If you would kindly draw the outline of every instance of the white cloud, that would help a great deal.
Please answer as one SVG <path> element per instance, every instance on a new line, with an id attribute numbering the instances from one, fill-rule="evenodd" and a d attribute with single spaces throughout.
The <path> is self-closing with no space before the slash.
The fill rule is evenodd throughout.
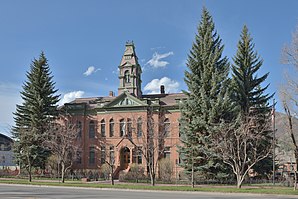
<path id="1" fill-rule="evenodd" d="M 153 58 L 149 60 L 146 64 L 146 65 L 148 64 L 153 67 L 156 68 L 164 67 L 169 64 L 169 62 L 160 60 L 163 59 L 169 56 L 175 54 L 172 52 L 165 53 L 163 54 L 159 54 L 156 52 L 155 52 L 152 57 Z"/>
<path id="2" fill-rule="evenodd" d="M 85 76 L 88 76 L 98 71 L 98 70 L 102 70 L 99 68 L 97 69 L 93 66 L 89 66 L 87 70 L 83 73 Z"/>
<path id="3" fill-rule="evenodd" d="M 160 79 L 154 79 L 150 82 L 144 87 L 144 91 L 148 94 L 156 94 L 160 93 L 160 86 L 163 85 L 165 86 L 165 92 L 168 93 L 175 93 L 179 92 L 178 89 L 180 85 L 179 82 L 178 82 L 167 77 L 164 77 Z"/>
<path id="4" fill-rule="evenodd" d="M 74 99 L 82 97 L 84 95 L 84 91 L 74 91 L 67 93 L 63 95 L 63 97 L 59 102 L 59 103 L 57 104 L 62 105 L 69 102 L 73 101 Z"/>

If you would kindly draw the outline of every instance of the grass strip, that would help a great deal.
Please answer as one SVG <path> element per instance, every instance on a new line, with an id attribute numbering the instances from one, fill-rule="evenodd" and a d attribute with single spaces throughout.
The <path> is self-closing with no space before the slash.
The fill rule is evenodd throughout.
<path id="1" fill-rule="evenodd" d="M 47 182 L 36 180 L 29 182 L 26 180 L 21 179 L 15 180 L 7 179 L 4 180 L 0 179 L 0 183 L 11 184 L 37 185 L 50 186 L 56 186 L 75 187 L 98 188 L 110 188 L 120 189 L 143 190 L 149 190 L 172 191 L 189 191 L 210 192 L 233 193 L 242 193 L 265 194 L 288 195 L 298 195 L 298 191 L 294 191 L 292 187 L 283 187 L 279 186 L 271 187 L 266 186 L 252 187 L 246 187 L 239 189 L 235 187 L 225 186 L 211 186 L 213 185 L 208 186 L 204 185 L 204 186 L 197 185 L 194 189 L 189 186 L 161 185 L 152 186 L 148 185 L 129 184 L 115 184 L 115 185 L 96 183 L 83 183 L 79 181 L 66 181 L 65 183 L 53 182 Z"/>

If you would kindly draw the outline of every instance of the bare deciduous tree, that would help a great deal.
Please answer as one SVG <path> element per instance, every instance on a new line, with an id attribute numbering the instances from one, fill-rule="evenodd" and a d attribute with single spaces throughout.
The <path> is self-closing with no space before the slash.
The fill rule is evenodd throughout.
<path id="1" fill-rule="evenodd" d="M 296 169 L 294 169 L 295 173 L 294 177 L 294 190 L 296 190 L 297 178 L 296 174 L 297 170 L 298 160 L 298 147 L 296 139 L 294 134 L 293 119 L 297 117 L 298 111 L 298 81 L 297 77 L 298 65 L 298 25 L 296 29 L 292 36 L 292 40 L 290 44 L 285 46 L 282 51 L 282 62 L 290 66 L 289 70 L 292 72 L 286 72 L 284 76 L 285 81 L 283 85 L 280 90 L 280 96 L 282 100 L 284 110 L 286 114 L 287 120 L 288 131 L 292 141 L 293 145 L 293 150 L 295 158 L 296 164 Z"/>
<path id="2" fill-rule="evenodd" d="M 237 188 L 241 188 L 243 182 L 248 173 L 256 163 L 267 157 L 270 153 L 272 148 L 270 144 L 268 145 L 264 144 L 264 142 L 268 142 L 272 143 L 272 138 L 269 136 L 268 138 L 268 129 L 270 129 L 270 121 L 266 121 L 269 125 L 259 124 L 254 121 L 258 121 L 257 116 L 251 116 L 245 119 L 239 118 L 233 123 L 222 123 L 220 127 L 220 131 L 214 135 L 213 140 L 214 145 L 214 149 L 222 159 L 224 163 L 228 165 L 232 168 L 233 172 L 236 176 L 237 184 Z"/>
<path id="3" fill-rule="evenodd" d="M 47 136 L 48 136 L 46 140 L 44 141 L 44 145 L 50 150 L 52 154 L 56 156 L 58 163 L 61 167 L 61 179 L 63 184 L 65 179 L 65 174 L 72 166 L 74 161 L 77 160 L 77 155 L 79 148 L 79 147 L 76 142 L 76 139 L 78 135 L 79 130 L 77 127 L 77 125 L 72 123 L 70 119 L 66 116 L 64 115 L 60 115 L 56 121 L 50 124 L 48 129 Z"/>
<path id="4" fill-rule="evenodd" d="M 135 135 L 140 137 L 134 140 L 138 151 L 139 153 L 140 151 L 146 162 L 147 167 L 147 171 L 150 177 L 151 185 L 155 186 L 159 160 L 164 157 L 165 147 L 173 147 L 172 145 L 168 146 L 165 145 L 165 140 L 171 136 L 167 134 L 169 134 L 170 130 L 170 124 L 168 120 L 165 120 L 164 114 L 161 110 L 159 113 L 160 114 L 158 117 L 154 117 L 154 111 L 151 106 L 149 108 L 147 118 L 142 118 L 142 121 L 146 123 L 147 127 L 147 131 L 142 133 L 141 135 Z M 171 123 L 172 127 L 175 124 Z"/>

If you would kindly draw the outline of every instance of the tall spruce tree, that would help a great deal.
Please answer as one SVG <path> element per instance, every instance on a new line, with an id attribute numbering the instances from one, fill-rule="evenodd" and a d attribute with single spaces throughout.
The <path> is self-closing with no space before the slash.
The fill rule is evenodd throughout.
<path id="1" fill-rule="evenodd" d="M 268 106 L 269 102 L 273 95 L 264 94 L 269 85 L 268 83 L 264 88 L 261 84 L 268 78 L 269 72 L 259 78 L 258 75 L 259 70 L 263 63 L 263 61 L 254 50 L 254 44 L 248 30 L 247 26 L 244 26 L 241 34 L 241 38 L 238 44 L 238 49 L 236 54 L 233 59 L 234 63 L 232 66 L 234 91 L 234 100 L 239 109 L 239 113 L 243 115 L 248 116 L 252 108 L 257 109 L 259 113 L 267 113 L 271 111 L 271 107 Z"/>
<path id="2" fill-rule="evenodd" d="M 36 167 L 43 168 L 46 160 L 50 152 L 42 146 L 43 140 L 49 124 L 56 114 L 57 107 L 56 103 L 59 101 L 59 97 L 56 93 L 55 84 L 51 75 L 49 66 L 43 51 L 38 59 L 34 59 L 30 67 L 30 72 L 27 72 L 27 80 L 23 86 L 23 91 L 21 91 L 21 96 L 23 100 L 22 104 L 17 106 L 14 115 L 15 125 L 13 128 L 13 134 L 16 141 L 14 147 L 15 156 L 20 165 L 27 170 L 29 179 L 31 182 L 31 175 L 32 167 Z"/>
<path id="3" fill-rule="evenodd" d="M 233 90 L 234 102 L 237 107 L 238 111 L 238 115 L 234 117 L 242 118 L 242 123 L 252 119 L 253 117 L 254 126 L 258 126 L 259 132 L 263 132 L 264 140 L 259 144 L 258 148 L 261 152 L 262 148 L 266 149 L 272 144 L 271 129 L 265 129 L 270 121 L 272 106 L 269 105 L 269 101 L 273 96 L 275 94 L 265 94 L 269 84 L 262 87 L 262 85 L 268 77 L 269 73 L 267 73 L 262 76 L 258 77 L 259 70 L 263 63 L 263 61 L 254 50 L 254 45 L 253 40 L 250 35 L 247 26 L 244 26 L 242 30 L 240 42 L 239 40 L 238 45 L 238 49 L 236 54 L 233 59 L 234 63 L 232 66 L 232 70 Z M 267 174 L 270 170 L 261 168 L 260 164 L 266 163 L 272 165 L 272 157 L 270 153 L 269 156 L 254 165 L 254 170 L 261 174 L 262 173 Z"/>
<path id="4" fill-rule="evenodd" d="M 194 186 L 194 175 L 200 174 L 215 174 L 218 170 L 216 163 L 216 156 L 211 149 L 210 139 L 212 132 L 212 128 L 215 124 L 228 117 L 231 108 L 230 93 L 230 80 L 228 79 L 229 67 L 227 58 L 222 56 L 223 48 L 220 38 L 215 30 L 213 20 L 206 8 L 203 8 L 201 21 L 198 27 L 198 32 L 195 37 L 195 40 L 188 56 L 187 65 L 188 69 L 185 73 L 185 82 L 189 90 L 184 92 L 188 98 L 181 103 L 181 117 L 180 121 L 181 127 L 181 137 L 182 145 L 179 149 L 180 156 L 182 160 L 182 165 L 191 176 L 192 186 Z"/>

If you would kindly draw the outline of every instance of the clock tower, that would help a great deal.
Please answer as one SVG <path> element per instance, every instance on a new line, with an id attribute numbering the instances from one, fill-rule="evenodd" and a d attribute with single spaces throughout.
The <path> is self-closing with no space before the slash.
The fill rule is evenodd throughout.
<path id="1" fill-rule="evenodd" d="M 120 84 L 118 88 L 118 95 L 119 95 L 125 91 L 126 91 L 135 96 L 139 98 L 143 97 L 142 96 L 141 85 L 141 72 L 142 74 L 141 66 L 139 65 L 137 56 L 136 56 L 134 43 L 130 41 L 126 42 L 124 55 L 122 57 L 119 67 L 119 76 Z"/>

